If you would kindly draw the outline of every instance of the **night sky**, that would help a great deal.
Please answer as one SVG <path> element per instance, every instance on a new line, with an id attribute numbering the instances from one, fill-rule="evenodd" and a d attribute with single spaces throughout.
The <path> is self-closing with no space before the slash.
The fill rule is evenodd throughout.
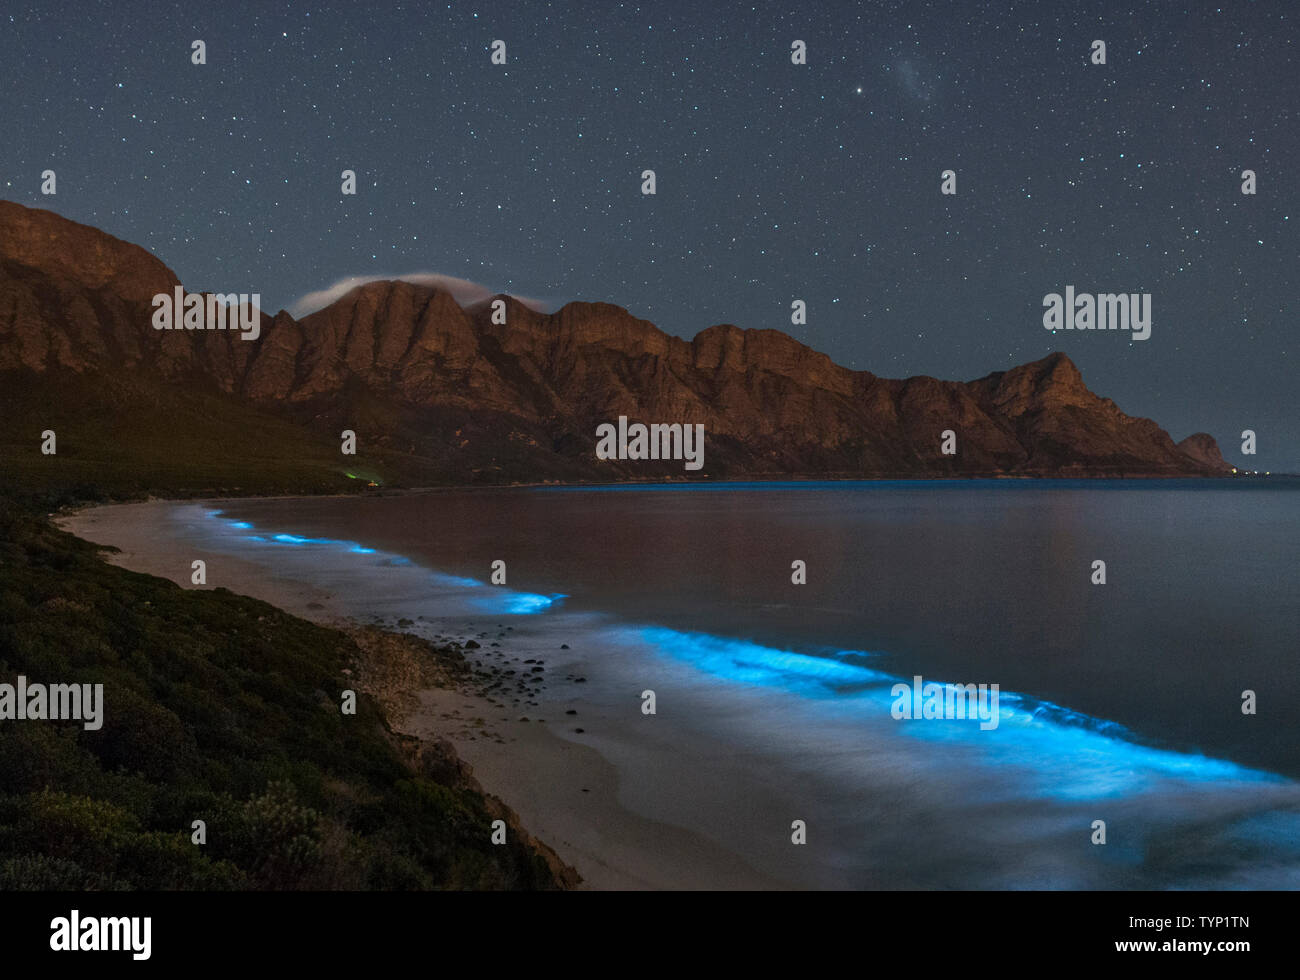
<path id="1" fill-rule="evenodd" d="M 1288 0 L 1253 3 L 929 3 L 523 2 L 375 3 L 8 4 L 0 16 L 0 74 L 4 87 L 0 196 L 91 224 L 154 251 L 192 289 L 260 293 L 269 312 L 347 277 L 442 273 L 558 305 L 572 299 L 611 301 L 685 338 L 717 322 L 784 330 L 846 365 L 893 377 L 921 374 L 967 380 L 1063 349 L 1093 389 L 1131 414 L 1153 417 L 1176 439 L 1206 429 L 1235 466 L 1300 472 L 1300 354 L 1295 339 L 1300 261 L 1300 5 Z M 1151 292 L 1152 337 L 1134 342 L 1126 332 L 1047 332 L 1042 297 L 1069 284 L 1084 292 Z M 791 300 L 808 301 L 808 325 L 790 324 Z M 1242 457 L 1240 432 L 1257 432 L 1259 455 Z M 341 170 L 357 171 L 358 195 L 340 194 Z M 957 196 L 940 195 L 943 170 L 957 171 Z M 490 64 L 492 40 L 507 42 L 507 65 Z M 57 171 L 57 195 L 42 196 L 40 173 Z M 191 65 L 192 40 L 206 41 L 207 65 Z M 641 195 L 642 170 L 656 171 L 657 195 Z M 1242 195 L 1242 170 L 1257 172 L 1258 194 Z M 1089 63 L 1093 40 L 1105 40 L 1107 65 Z M 806 41 L 808 65 L 791 64 L 793 40 Z"/>

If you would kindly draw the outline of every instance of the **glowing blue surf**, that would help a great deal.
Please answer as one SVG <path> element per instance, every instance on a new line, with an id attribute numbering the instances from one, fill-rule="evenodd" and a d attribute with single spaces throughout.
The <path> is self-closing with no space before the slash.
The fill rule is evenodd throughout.
<path id="1" fill-rule="evenodd" d="M 476 609 L 503 615 L 536 615 L 558 606 L 567 596 L 563 594 L 540 594 L 508 590 L 473 578 L 432 571 L 429 577 L 438 585 L 451 590 L 464 590 L 483 593 L 469 595 L 468 602 Z M 303 548 L 318 548 L 339 550 L 352 554 L 377 556 L 378 564 L 397 566 L 411 565 L 410 559 L 400 555 L 384 553 L 354 541 L 328 538 L 316 538 L 282 532 L 271 534 L 244 534 L 239 537 L 248 542 Z M 223 511 L 218 509 L 205 512 L 207 517 L 221 520 L 229 529 L 237 531 L 253 531 L 254 525 L 245 521 L 238 521 L 223 517 Z"/>
<path id="2" fill-rule="evenodd" d="M 562 602 L 567 596 L 561 594 L 549 595 L 502 591 L 497 594 L 477 597 L 472 600 L 477 607 L 486 611 L 514 615 L 533 615 L 542 613 Z"/>
<path id="3" fill-rule="evenodd" d="M 1014 692 L 999 692 L 998 727 L 982 730 L 978 719 L 894 719 L 894 684 L 912 685 L 910 680 L 852 663 L 873 657 L 865 651 L 838 651 L 825 656 L 814 656 L 721 636 L 642 626 L 614 631 L 622 641 L 647 645 L 660 654 L 733 684 L 772 688 L 815 702 L 823 716 L 858 724 L 877 722 L 906 737 L 939 742 L 976 753 L 981 763 L 1022 770 L 1037 794 L 1062 801 L 1112 798 L 1147 791 L 1163 780 L 1261 782 L 1286 783 L 1282 777 L 1206 756 L 1145 744 L 1121 725 Z M 1008 783 L 1024 788 L 1021 776 Z M 926 683 L 944 683 L 928 677 Z"/>
<path id="4" fill-rule="evenodd" d="M 893 720 L 893 685 L 911 680 L 863 666 L 879 655 L 864 651 L 839 650 L 818 656 L 770 647 L 750 641 L 659 627 L 627 627 L 613 630 L 614 638 L 638 643 L 728 683 L 782 691 L 813 703 L 827 716 L 886 723 L 893 733 L 977 753 L 981 763 L 1021 770 L 1023 775 L 1007 784 L 1033 787 L 1043 796 L 1063 801 L 1112 798 L 1152 790 L 1160 780 L 1286 783 L 1281 777 L 1226 761 L 1143 743 L 1140 738 L 1119 724 L 1015 692 L 1000 691 L 997 729 L 982 730 L 978 719 Z M 566 596 L 513 591 L 472 578 L 431 571 L 430 578 L 438 586 L 464 593 L 470 606 L 496 615 L 541 615 L 561 604 Z M 348 541 L 280 533 L 265 535 L 241 533 L 242 540 L 264 546 L 334 549 L 370 557 L 380 565 L 409 565 L 411 560 Z M 231 531 L 253 531 L 248 522 L 224 520 Z"/>

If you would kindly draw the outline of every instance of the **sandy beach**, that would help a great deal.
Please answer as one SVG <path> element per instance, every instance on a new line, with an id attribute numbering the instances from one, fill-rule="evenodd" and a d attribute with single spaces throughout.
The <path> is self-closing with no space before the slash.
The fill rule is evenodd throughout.
<path id="1" fill-rule="evenodd" d="M 588 889 L 728 888 L 745 889 L 789 887 L 785 883 L 755 870 L 741 858 L 687 828 L 643 817 L 620 802 L 621 773 L 594 748 L 553 734 L 552 727 L 592 725 L 586 714 L 550 717 L 536 700 L 508 710 L 473 691 L 433 688 L 415 691 L 419 706 L 403 718 L 390 720 L 396 730 L 423 738 L 448 738 L 487 792 L 497 796 L 518 813 L 525 827 L 577 869 Z M 419 598 L 392 592 L 392 578 L 369 600 L 357 592 L 358 581 L 337 581 L 334 588 L 307 579 L 300 569 L 224 554 L 215 559 L 173 520 L 177 512 L 222 505 L 159 501 L 91 507 L 59 518 L 59 527 L 88 541 L 119 549 L 105 558 L 125 568 L 165 578 L 185 588 L 226 587 L 318 623 L 343 628 L 359 623 L 358 608 L 407 607 Z M 555 653 L 551 640 L 513 634 L 513 628 L 489 650 L 514 664 Z M 476 627 L 457 615 L 436 619 L 423 614 L 417 630 L 424 636 L 466 640 Z M 208 585 L 191 584 L 191 563 L 196 557 L 208 561 Z M 397 615 L 381 623 L 396 629 Z"/>

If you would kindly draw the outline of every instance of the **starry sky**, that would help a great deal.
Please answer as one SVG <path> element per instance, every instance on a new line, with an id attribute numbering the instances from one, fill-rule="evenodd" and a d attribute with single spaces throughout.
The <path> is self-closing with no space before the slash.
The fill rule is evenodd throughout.
<path id="1" fill-rule="evenodd" d="M 1086 383 L 1130 414 L 1153 417 L 1178 440 L 1199 429 L 1213 433 L 1229 462 L 1249 469 L 1300 472 L 1300 359 L 1295 338 L 1300 273 L 1300 5 L 1290 0 L 1251 2 L 730 2 L 723 0 L 312 3 L 227 0 L 221 4 L 81 3 L 74 8 L 10 2 L 0 14 L 0 77 L 5 85 L 0 196 L 93 225 L 155 252 L 192 289 L 260 293 L 270 312 L 350 276 L 449 275 L 557 305 L 570 300 L 612 301 L 686 339 L 713 323 L 784 330 L 843 364 L 894 378 L 920 374 L 966 380 L 1063 350 L 1081 367 Z M 1047 332 L 1042 298 L 1069 285 L 1081 292 L 1151 292 L 1151 339 L 1134 342 L 1126 332 Z M 791 325 L 791 300 L 807 301 L 807 325 Z M 1258 456 L 1241 455 L 1242 430 L 1257 432 Z M 57 171 L 57 195 L 40 194 L 42 170 Z M 357 172 L 358 194 L 340 194 L 342 170 Z M 941 172 L 957 172 L 957 195 L 940 194 Z M 1257 172 L 1258 194 L 1242 195 L 1242 170 Z M 1089 62 L 1093 40 L 1106 41 L 1106 65 Z M 807 65 L 791 64 L 793 41 L 807 42 Z M 493 40 L 506 41 L 506 65 L 490 63 Z M 207 64 L 190 64 L 193 40 L 205 41 Z M 656 171 L 656 195 L 641 194 L 644 169 Z"/>

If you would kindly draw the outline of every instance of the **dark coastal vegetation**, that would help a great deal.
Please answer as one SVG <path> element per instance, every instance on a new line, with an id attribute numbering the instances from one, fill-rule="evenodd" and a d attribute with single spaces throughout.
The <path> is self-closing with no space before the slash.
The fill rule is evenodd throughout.
<path id="1" fill-rule="evenodd" d="M 492 845 L 488 829 L 501 808 L 451 766 L 434 764 L 390 728 L 375 702 L 362 695 L 354 717 L 340 713 L 340 696 L 359 651 L 351 638 L 222 589 L 193 590 L 105 563 L 97 547 L 54 528 L 45 514 L 54 506 L 103 491 L 24 494 L 10 488 L 0 500 L 0 682 L 13 684 L 20 673 L 32 680 L 105 685 L 103 729 L 87 732 L 79 721 L 9 721 L 0 725 L 0 889 L 326 889 L 549 888 L 561 884 L 542 853 L 512 828 L 507 845 Z M 206 845 L 191 843 L 195 819 L 206 822 Z"/>

